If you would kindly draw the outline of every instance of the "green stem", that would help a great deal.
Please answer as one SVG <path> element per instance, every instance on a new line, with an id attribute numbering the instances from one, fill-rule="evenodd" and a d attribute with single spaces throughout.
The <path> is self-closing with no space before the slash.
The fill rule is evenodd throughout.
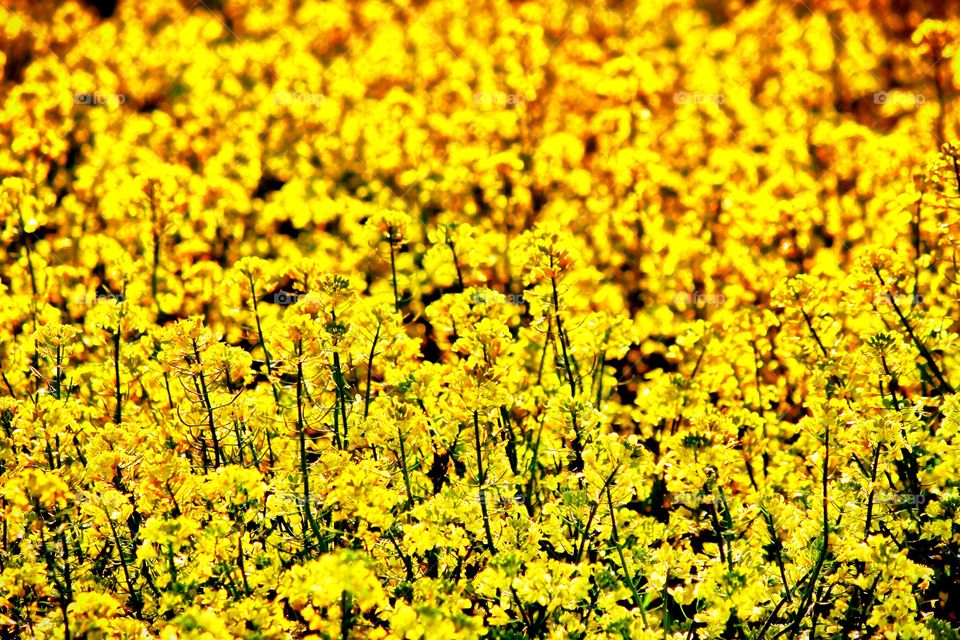
<path id="1" fill-rule="evenodd" d="M 943 388 L 950 393 L 954 393 L 954 388 L 947 381 L 937 365 L 931 354 L 915 334 L 913 330 L 893 296 L 888 291 L 887 296 L 894 310 L 914 344 Z M 874 270 L 881 284 L 886 288 L 886 283 L 882 277 L 879 268 L 874 265 Z"/>
<path id="2" fill-rule="evenodd" d="M 62 359 L 62 345 L 58 345 L 56 349 L 54 379 L 54 397 L 59 400 L 61 396 Z"/>
<path id="3" fill-rule="evenodd" d="M 338 350 L 334 350 L 332 372 L 336 390 L 337 403 L 339 406 L 343 427 L 342 450 L 349 450 L 348 437 L 348 426 L 346 410 L 346 384 L 343 376 L 339 354 Z M 334 324 L 336 321 L 336 315 L 334 311 L 332 317 Z M 333 409 L 336 411 L 337 407 Z"/>
<path id="4" fill-rule="evenodd" d="M 341 640 L 348 640 L 351 627 L 352 627 L 352 617 L 351 613 L 352 607 L 352 598 L 350 592 L 344 589 L 341 595 Z"/>
<path id="5" fill-rule="evenodd" d="M 25 248 L 32 293 L 35 300 L 38 296 L 38 287 L 37 287 L 35 274 L 32 263 L 32 253 L 29 235 L 25 230 L 25 225 L 22 216 L 20 212 L 19 217 L 20 228 Z"/>
<path id="6" fill-rule="evenodd" d="M 393 227 L 388 227 L 388 240 L 390 247 L 391 268 L 393 289 L 395 300 L 395 311 L 400 311 L 400 299 L 398 289 L 397 277 L 395 261 L 395 240 Z"/>
<path id="7" fill-rule="evenodd" d="M 258 301 L 252 274 L 248 273 L 248 278 L 251 290 L 251 296 L 258 336 L 259 345 L 263 351 L 265 364 L 267 368 L 268 377 L 272 375 L 272 364 L 269 352 L 266 346 L 264 338 L 258 306 Z M 271 379 L 271 385 L 275 401 L 278 405 L 279 410 L 279 390 Z"/>
<path id="8" fill-rule="evenodd" d="M 446 242 L 453 255 L 453 261 L 456 271 L 459 290 L 460 292 L 464 292 L 464 282 L 462 273 L 454 243 L 447 236 Z"/>
<path id="9" fill-rule="evenodd" d="M 402 473 L 407 494 L 407 509 L 412 508 L 413 502 L 412 490 L 407 463 L 405 445 L 405 437 L 398 424 L 398 438 L 399 442 Z"/>
<path id="10" fill-rule="evenodd" d="M 115 395 L 115 400 L 116 404 L 114 418 L 114 423 L 119 426 L 122 420 L 122 403 L 121 384 L 120 361 L 120 346 L 121 342 L 120 327 L 120 321 L 118 318 L 118 324 L 113 336 L 115 385 L 116 386 Z"/>
<path id="11" fill-rule="evenodd" d="M 372 344 L 368 361 L 366 385 L 364 408 L 364 419 L 367 418 L 369 410 L 371 389 L 372 369 L 372 363 L 376 353 L 376 348 L 379 337 L 382 321 L 378 317 L 378 322 L 374 338 Z"/>
<path id="12" fill-rule="evenodd" d="M 137 617 L 141 617 L 143 602 L 142 596 L 136 590 L 130 574 L 127 562 L 115 524 L 106 509 L 104 509 L 114 540 L 124 576 L 130 595 L 131 604 Z"/>
<path id="13" fill-rule="evenodd" d="M 612 530 L 612 539 L 617 550 L 624 577 L 631 591 L 635 606 L 640 610 L 642 620 L 645 627 L 648 626 L 646 615 L 642 600 L 637 589 L 628 566 L 623 552 L 623 548 L 619 538 L 614 508 L 612 503 L 611 490 L 611 483 L 606 484 L 607 501 L 611 516 Z"/>
<path id="14" fill-rule="evenodd" d="M 478 413 L 474 409 L 473 418 L 477 461 L 479 495 L 482 517 L 484 525 L 488 548 L 493 556 L 497 553 L 493 540 L 484 486 L 486 481 L 486 475 L 483 468 L 482 451 Z"/>
<path id="15" fill-rule="evenodd" d="M 203 401 L 207 414 L 209 427 L 214 448 L 214 469 L 222 462 L 224 465 L 226 462 L 221 450 L 214 419 L 213 409 L 205 379 L 202 367 L 202 362 L 197 342 L 194 338 L 192 342 L 199 372 L 199 380 L 201 388 Z"/>
<path id="16" fill-rule="evenodd" d="M 828 511 L 828 485 L 830 438 L 829 426 L 825 427 L 824 445 L 825 449 L 824 454 L 822 486 L 822 513 L 823 523 L 822 527 L 823 533 L 822 545 L 812 574 L 800 601 L 792 627 L 791 637 L 795 637 L 799 631 L 802 619 L 811 599 L 827 556 L 830 529 Z"/>
<path id="17" fill-rule="evenodd" d="M 303 396 L 303 372 L 302 357 L 303 353 L 302 340 L 298 340 L 297 347 L 298 353 L 296 393 L 297 409 L 297 428 L 300 452 L 300 469 L 303 487 L 304 517 L 303 527 L 304 551 L 308 549 L 308 526 L 312 531 L 319 545 L 322 545 L 321 535 L 311 512 L 311 503 L 307 457 Z"/>

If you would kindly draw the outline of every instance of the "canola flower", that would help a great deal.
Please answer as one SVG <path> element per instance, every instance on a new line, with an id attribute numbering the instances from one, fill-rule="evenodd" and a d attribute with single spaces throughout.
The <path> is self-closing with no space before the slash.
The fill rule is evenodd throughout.
<path id="1" fill-rule="evenodd" d="M 482 0 L 129 1 L 3 0 L 0 20 L 0 638 L 322 639 L 955 638 L 960 634 L 960 350 L 958 346 L 960 154 L 960 7 L 944 1 Z"/>

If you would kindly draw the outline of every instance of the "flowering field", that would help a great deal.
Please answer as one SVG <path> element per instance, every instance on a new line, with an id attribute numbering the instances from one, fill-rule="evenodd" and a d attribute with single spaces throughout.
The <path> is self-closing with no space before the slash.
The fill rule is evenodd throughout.
<path id="1" fill-rule="evenodd" d="M 960 51 L 960 5 L 940 0 L 157 0 L 108 2 L 0 0 L 0 639 L 591 639 L 960 638 Z"/>

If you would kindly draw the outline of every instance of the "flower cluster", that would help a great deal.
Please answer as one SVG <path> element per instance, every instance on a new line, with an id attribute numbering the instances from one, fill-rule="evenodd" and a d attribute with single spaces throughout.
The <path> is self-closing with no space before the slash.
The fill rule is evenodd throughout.
<path id="1" fill-rule="evenodd" d="M 797 3 L 690 0 L 180 1 L 5 0 L 0 13 L 0 638 L 360 639 L 951 638 L 960 635 L 960 213 L 960 5 L 934 0 L 820 0 Z"/>

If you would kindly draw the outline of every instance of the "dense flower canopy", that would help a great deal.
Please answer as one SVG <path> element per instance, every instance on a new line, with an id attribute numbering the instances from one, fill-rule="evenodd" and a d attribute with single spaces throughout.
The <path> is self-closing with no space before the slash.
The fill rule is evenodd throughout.
<path id="1" fill-rule="evenodd" d="M 323 639 L 959 638 L 960 634 L 960 213 L 960 5 L 940 0 L 119 0 L 0 0 L 0 638 Z"/>

